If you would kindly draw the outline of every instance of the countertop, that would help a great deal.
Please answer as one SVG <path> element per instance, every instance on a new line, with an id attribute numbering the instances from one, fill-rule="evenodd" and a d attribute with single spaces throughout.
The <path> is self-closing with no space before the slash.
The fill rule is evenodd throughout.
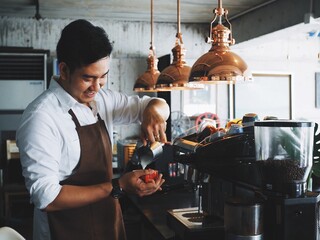
<path id="1" fill-rule="evenodd" d="M 189 186 L 179 186 L 181 187 L 170 190 L 166 190 L 153 194 L 153 195 L 140 198 L 136 196 L 127 196 L 132 203 L 137 209 L 142 216 L 143 223 L 148 225 L 148 228 L 152 230 L 154 239 L 178 239 L 174 231 L 167 225 L 168 210 L 186 208 L 191 208 L 198 207 L 198 196 L 197 191 L 193 190 L 193 188 Z"/>
<path id="2" fill-rule="evenodd" d="M 182 222 L 173 216 L 183 215 L 181 213 L 193 214 L 198 212 L 199 198 L 198 190 L 194 190 L 193 186 L 185 185 L 169 190 L 165 190 L 146 197 L 140 198 L 136 196 L 129 196 L 128 199 L 137 210 L 141 217 L 142 222 L 151 233 L 152 239 L 161 240 L 180 240 L 199 239 L 203 240 L 210 239 L 218 239 L 216 240 L 224 239 L 223 222 L 221 226 L 221 220 L 215 220 L 206 221 L 209 219 L 202 218 L 201 222 L 194 224 L 187 221 Z M 151 239 L 150 236 L 145 239 Z"/>

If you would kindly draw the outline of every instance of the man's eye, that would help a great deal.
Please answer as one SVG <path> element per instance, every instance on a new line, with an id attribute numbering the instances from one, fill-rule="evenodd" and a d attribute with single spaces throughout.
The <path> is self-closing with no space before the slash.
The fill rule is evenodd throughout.
<path id="1" fill-rule="evenodd" d="M 93 78 L 85 77 L 83 77 L 83 79 L 85 82 L 89 82 L 95 80 Z"/>

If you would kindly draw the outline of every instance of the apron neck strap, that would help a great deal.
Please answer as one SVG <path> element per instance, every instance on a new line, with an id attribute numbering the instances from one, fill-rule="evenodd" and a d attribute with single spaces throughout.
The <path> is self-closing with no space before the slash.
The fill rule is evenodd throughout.
<path id="1" fill-rule="evenodd" d="M 77 118 L 72 109 L 71 108 L 68 112 L 72 117 L 72 119 L 75 123 L 77 127 L 80 127 L 81 126 Z M 98 120 L 101 121 L 102 120 L 99 113 L 97 113 Z"/>
<path id="2" fill-rule="evenodd" d="M 68 112 L 72 117 L 72 119 L 76 125 L 76 127 L 80 127 L 80 124 L 77 118 L 72 109 L 71 108 Z"/>

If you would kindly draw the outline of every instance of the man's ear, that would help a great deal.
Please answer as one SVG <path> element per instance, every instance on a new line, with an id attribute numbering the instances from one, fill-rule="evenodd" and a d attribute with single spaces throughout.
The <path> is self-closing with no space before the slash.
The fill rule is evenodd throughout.
<path id="1" fill-rule="evenodd" d="M 68 65 L 67 67 L 66 63 L 62 62 L 60 63 L 59 64 L 60 78 L 61 80 L 65 80 L 69 78 L 69 72 L 70 74 L 69 70 Z"/>

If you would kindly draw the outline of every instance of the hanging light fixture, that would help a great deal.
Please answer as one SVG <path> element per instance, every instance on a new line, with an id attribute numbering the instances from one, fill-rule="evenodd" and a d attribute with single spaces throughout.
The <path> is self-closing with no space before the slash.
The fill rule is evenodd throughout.
<path id="1" fill-rule="evenodd" d="M 221 82 L 232 83 L 236 83 L 253 79 L 247 65 L 241 57 L 231 51 L 229 46 L 234 44 L 235 41 L 232 37 L 232 26 L 228 19 L 228 10 L 222 7 L 222 0 L 218 0 L 218 7 L 214 11 L 215 16 L 210 25 L 210 36 L 207 42 L 212 44 L 212 46 L 208 53 L 204 54 L 196 61 L 192 67 L 189 79 L 190 82 L 215 83 Z M 224 17 L 225 21 L 229 26 L 229 28 L 222 24 L 222 19 Z M 219 23 L 213 28 L 213 24 L 217 18 Z"/>
<path id="2" fill-rule="evenodd" d="M 34 3 L 36 8 L 36 12 L 34 17 L 32 18 L 36 18 L 34 19 L 38 20 L 42 19 L 42 15 L 41 17 L 40 12 L 39 8 L 40 8 L 39 4 L 39 0 L 34 0 Z"/>
<path id="3" fill-rule="evenodd" d="M 143 74 L 139 76 L 135 83 L 134 87 L 134 91 L 139 92 L 157 92 L 156 87 L 157 80 L 160 74 L 160 73 L 157 66 L 158 64 L 158 60 L 155 54 L 155 49 L 153 44 L 154 40 L 153 33 L 153 0 L 151 0 L 151 41 L 150 43 L 151 45 L 149 49 L 149 54 L 147 59 L 147 63 L 148 65 L 147 69 Z"/>
<path id="4" fill-rule="evenodd" d="M 161 72 L 156 85 L 156 89 L 160 91 L 180 90 L 195 89 L 203 89 L 205 85 L 197 83 L 193 83 L 188 81 L 190 73 L 191 67 L 187 66 L 185 60 L 185 55 L 186 51 L 183 43 L 180 22 L 180 0 L 177 0 L 177 31 L 175 45 L 172 50 L 173 58 L 173 62 Z"/>

